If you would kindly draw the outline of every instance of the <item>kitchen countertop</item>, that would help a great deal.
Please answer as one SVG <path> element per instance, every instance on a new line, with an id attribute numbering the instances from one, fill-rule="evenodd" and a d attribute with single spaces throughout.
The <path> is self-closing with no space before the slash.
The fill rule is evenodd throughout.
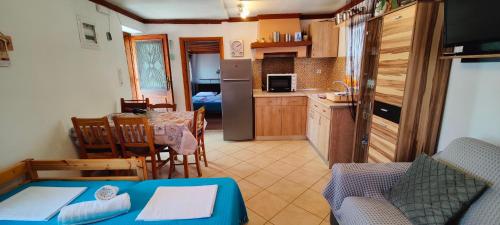
<path id="1" fill-rule="evenodd" d="M 350 103 L 337 103 L 326 99 L 322 99 L 318 97 L 318 94 L 322 94 L 327 92 L 331 92 L 331 90 L 301 90 L 293 92 L 271 92 L 263 91 L 260 89 L 254 89 L 253 92 L 253 97 L 257 98 L 272 97 L 308 97 L 313 100 L 327 107 L 335 108 L 340 107 L 349 107 Z"/>

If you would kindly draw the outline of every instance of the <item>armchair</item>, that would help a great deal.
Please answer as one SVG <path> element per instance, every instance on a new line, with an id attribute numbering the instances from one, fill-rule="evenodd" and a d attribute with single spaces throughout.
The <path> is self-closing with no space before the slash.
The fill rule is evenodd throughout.
<path id="1" fill-rule="evenodd" d="M 388 163 L 382 164 L 360 163 L 353 163 L 349 164 L 335 164 L 332 169 L 332 178 L 327 185 L 323 194 L 332 208 L 331 224 L 352 225 L 386 225 L 390 224 L 405 225 L 411 225 L 410 221 L 395 207 L 383 197 L 383 193 L 390 189 L 408 169 L 411 163 Z M 490 185 L 489 189 L 476 201 L 472 204 L 462 217 L 459 224 L 495 224 L 500 225 L 500 172 L 499 164 L 500 160 L 500 147 L 472 138 L 460 138 L 455 140 L 443 151 L 436 154 L 433 158 L 487 181 Z"/>

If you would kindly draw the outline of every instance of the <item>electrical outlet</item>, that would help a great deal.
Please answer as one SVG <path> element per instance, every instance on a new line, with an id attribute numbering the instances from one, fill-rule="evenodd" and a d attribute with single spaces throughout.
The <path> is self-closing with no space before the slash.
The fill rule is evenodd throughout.
<path id="1" fill-rule="evenodd" d="M 322 70 L 320 69 L 316 69 L 316 74 L 321 74 Z"/>

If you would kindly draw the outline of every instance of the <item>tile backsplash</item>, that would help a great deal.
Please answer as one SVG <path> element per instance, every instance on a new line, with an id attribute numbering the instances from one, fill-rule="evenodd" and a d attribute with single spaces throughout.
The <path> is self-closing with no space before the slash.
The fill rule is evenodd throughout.
<path id="1" fill-rule="evenodd" d="M 294 58 L 294 71 L 297 75 L 297 89 L 333 89 L 333 82 L 337 80 L 343 80 L 345 73 L 345 57 L 340 58 Z M 253 60 L 253 80 L 254 90 L 262 87 L 262 72 L 269 71 L 289 70 L 289 63 L 282 63 L 279 59 L 274 61 L 266 59 L 266 63 L 261 60 Z"/>

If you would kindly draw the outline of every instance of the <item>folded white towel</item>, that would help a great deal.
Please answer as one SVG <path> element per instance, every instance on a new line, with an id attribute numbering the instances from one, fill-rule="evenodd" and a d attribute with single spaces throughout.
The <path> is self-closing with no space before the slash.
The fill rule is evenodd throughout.
<path id="1" fill-rule="evenodd" d="M 187 219 L 206 218 L 211 217 L 216 199 L 218 186 L 216 185 L 204 185 L 206 186 L 164 187 L 158 187 L 148 203 L 136 218 L 136 221 L 159 221 L 166 220 Z"/>
<path id="2" fill-rule="evenodd" d="M 62 208 L 59 214 L 58 218 L 59 224 L 70 225 L 94 223 L 95 222 L 108 219 L 125 213 L 129 211 L 131 207 L 130 196 L 126 193 L 117 196 L 109 200 L 103 201 L 101 200 L 82 202 L 66 206 Z"/>

